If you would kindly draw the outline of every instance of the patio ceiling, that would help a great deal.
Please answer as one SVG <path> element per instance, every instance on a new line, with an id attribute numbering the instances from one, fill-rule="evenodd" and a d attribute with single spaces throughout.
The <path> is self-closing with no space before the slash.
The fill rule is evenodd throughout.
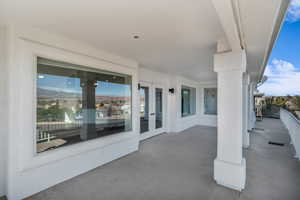
<path id="1" fill-rule="evenodd" d="M 39 1 L 29 0 L 25 1 L 7 0 L 2 0 L 0 8 L 0 24 L 15 23 L 39 28 L 64 35 L 68 37 L 86 42 L 106 51 L 137 60 L 143 66 L 154 70 L 182 75 L 195 80 L 206 81 L 216 80 L 216 75 L 213 71 L 213 55 L 216 51 L 217 40 L 226 37 L 213 4 L 212 0 L 191 0 L 187 1 L 177 0 L 125 0 L 121 1 L 113 0 L 90 1 L 74 0 L 65 0 Z M 241 19 L 243 31 L 248 52 L 248 66 L 252 69 L 248 71 L 258 72 L 264 60 L 272 35 L 281 0 L 267 0 L 267 3 L 259 0 L 240 1 Z M 138 39 L 133 38 L 138 35 Z"/>

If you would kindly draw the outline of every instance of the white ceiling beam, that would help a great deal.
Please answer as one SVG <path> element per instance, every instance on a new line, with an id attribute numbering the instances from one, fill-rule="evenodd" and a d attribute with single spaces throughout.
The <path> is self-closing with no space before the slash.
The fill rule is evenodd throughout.
<path id="1" fill-rule="evenodd" d="M 243 47 L 241 47 L 241 42 L 239 34 L 239 29 L 237 23 L 235 19 L 235 14 L 233 5 L 232 0 L 212 0 L 214 6 L 216 10 L 220 20 L 222 26 L 226 36 L 227 41 L 232 51 L 239 50 Z"/>
<path id="2" fill-rule="evenodd" d="M 224 35 L 224 38 L 218 40 L 217 45 L 217 51 L 218 53 L 231 51 L 231 47 L 228 42 L 226 37 Z"/>

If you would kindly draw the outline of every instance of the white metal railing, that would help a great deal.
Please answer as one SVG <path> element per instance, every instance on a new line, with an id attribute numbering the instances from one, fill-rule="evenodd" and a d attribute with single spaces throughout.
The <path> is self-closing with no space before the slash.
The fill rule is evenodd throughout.
<path id="1" fill-rule="evenodd" d="M 50 133 L 39 131 L 37 137 L 37 142 L 45 141 L 49 142 L 52 140 L 50 139 L 54 139 L 56 137 L 50 134 Z"/>
<path id="2" fill-rule="evenodd" d="M 291 142 L 293 145 L 295 149 L 296 153 L 295 158 L 296 156 L 299 160 L 300 158 L 300 122 L 293 114 L 286 110 L 281 108 L 280 111 L 280 116 L 281 120 L 287 128 L 291 138 Z"/>

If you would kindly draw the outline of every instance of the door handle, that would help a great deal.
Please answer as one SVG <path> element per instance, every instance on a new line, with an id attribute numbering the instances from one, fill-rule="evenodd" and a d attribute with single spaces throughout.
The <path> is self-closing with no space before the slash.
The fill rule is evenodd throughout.
<path id="1" fill-rule="evenodd" d="M 152 116 L 156 114 L 154 113 L 149 114 Z"/>

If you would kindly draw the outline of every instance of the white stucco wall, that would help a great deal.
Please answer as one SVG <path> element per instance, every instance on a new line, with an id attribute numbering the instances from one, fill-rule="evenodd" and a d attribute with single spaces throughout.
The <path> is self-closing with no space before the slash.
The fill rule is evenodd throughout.
<path id="1" fill-rule="evenodd" d="M 170 75 L 165 73 L 151 70 L 143 67 L 139 67 L 139 80 L 142 81 L 152 83 L 165 84 L 163 85 L 169 86 L 170 82 Z"/>
<path id="2" fill-rule="evenodd" d="M 170 86 L 174 88 L 175 88 L 175 93 L 173 97 L 171 102 L 172 102 L 170 114 L 170 131 L 175 132 L 179 132 L 191 127 L 199 124 L 199 117 L 200 109 L 199 102 L 200 98 L 199 87 L 199 83 L 181 76 L 173 76 L 170 81 Z M 182 85 L 194 88 L 196 89 L 196 112 L 195 114 L 190 116 L 182 117 L 181 112 L 181 89 Z"/>
<path id="3" fill-rule="evenodd" d="M 7 87 L 6 82 L 7 84 L 7 75 L 6 56 L 5 33 L 5 29 L 0 27 L 0 80 L 0 197 L 5 195 L 5 191 L 6 169 L 6 149 L 7 123 L 8 125 L 7 118 L 7 105 L 8 103 L 7 98 L 8 94 Z"/>
<path id="4" fill-rule="evenodd" d="M 7 195 L 10 200 L 18 200 L 45 189 L 58 183 L 90 170 L 134 151 L 138 150 L 139 138 L 138 128 L 137 88 L 137 75 L 138 67 L 136 62 L 120 57 L 105 53 L 80 42 L 34 29 L 15 29 L 15 27 L 9 27 L 9 46 L 12 50 L 8 56 L 11 61 L 8 65 L 9 69 L 9 74 L 4 75 L 9 77 L 8 85 L 10 94 L 9 103 L 9 121 L 8 148 L 9 152 L 8 159 L 8 170 Z M 133 104 L 133 130 L 129 132 L 113 135 L 64 147 L 37 155 L 34 153 L 35 127 L 35 112 L 36 108 L 35 103 L 35 68 L 34 59 L 36 55 L 59 60 L 115 72 L 128 74 L 132 75 L 133 89 L 133 96 L 132 100 Z"/>

